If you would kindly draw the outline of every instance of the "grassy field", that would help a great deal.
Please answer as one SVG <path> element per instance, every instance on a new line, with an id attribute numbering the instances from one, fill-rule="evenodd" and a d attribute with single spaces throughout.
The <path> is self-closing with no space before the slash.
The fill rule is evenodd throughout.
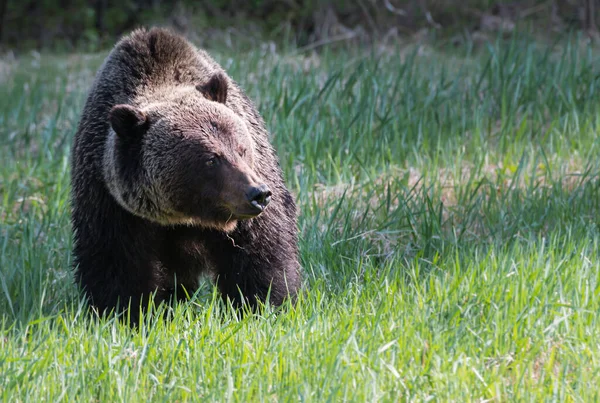
<path id="1" fill-rule="evenodd" d="M 215 52 L 215 56 L 256 102 L 273 136 L 288 183 L 300 205 L 301 257 L 307 285 L 295 308 L 241 319 L 222 303 L 209 283 L 188 303 L 173 306 L 174 320 L 149 320 L 133 331 L 113 319 L 95 320 L 86 311 L 72 282 L 69 212 L 69 149 L 87 90 L 104 55 L 30 55 L 16 60 L 0 58 L 0 391 L 3 401 L 415 401 L 525 400 L 588 401 L 600 399 L 600 280 L 599 276 L 600 214 L 600 59 L 597 51 L 574 37 L 549 46 L 518 38 L 473 49 L 408 45 L 401 48 L 322 50 L 319 54 L 275 51 L 267 46 L 249 53 Z"/>

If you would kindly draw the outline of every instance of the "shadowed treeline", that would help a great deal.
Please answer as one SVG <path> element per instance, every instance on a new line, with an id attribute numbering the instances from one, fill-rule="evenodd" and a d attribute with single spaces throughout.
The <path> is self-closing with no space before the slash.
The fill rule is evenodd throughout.
<path id="1" fill-rule="evenodd" d="M 570 29 L 584 29 L 596 36 L 599 11 L 598 0 L 537 0 L 515 1 L 473 0 L 290 0 L 286 1 L 266 0 L 203 1 L 183 0 L 176 1 L 154 0 L 56 0 L 36 1 L 0 0 L 0 45 L 4 48 L 39 48 L 68 49 L 79 48 L 96 49 L 108 46 L 120 35 L 140 25 L 168 25 L 192 37 L 197 36 L 199 40 L 223 36 L 224 31 L 230 35 L 285 39 L 298 45 L 345 40 L 366 40 L 396 36 L 410 36 L 427 31 L 437 36 L 476 35 L 487 32 L 512 31 L 520 23 L 532 25 L 545 34 Z"/>

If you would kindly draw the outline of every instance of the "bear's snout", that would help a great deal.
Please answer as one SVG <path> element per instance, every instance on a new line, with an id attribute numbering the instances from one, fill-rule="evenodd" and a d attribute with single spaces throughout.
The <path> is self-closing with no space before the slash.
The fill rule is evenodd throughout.
<path id="1" fill-rule="evenodd" d="M 257 187 L 252 185 L 246 193 L 247 200 L 252 208 L 259 214 L 265 209 L 271 200 L 272 193 L 266 184 L 262 184 Z"/>

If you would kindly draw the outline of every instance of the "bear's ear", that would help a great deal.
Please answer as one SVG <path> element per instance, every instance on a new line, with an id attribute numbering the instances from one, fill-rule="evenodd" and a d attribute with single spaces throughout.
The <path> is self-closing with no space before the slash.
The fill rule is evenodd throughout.
<path id="1" fill-rule="evenodd" d="M 223 73 L 218 72 L 213 75 L 206 84 L 200 85 L 195 86 L 207 99 L 221 103 L 226 104 L 227 94 L 228 88 L 227 79 Z"/>
<path id="2" fill-rule="evenodd" d="M 125 137 L 140 136 L 146 132 L 149 123 L 146 115 L 140 110 L 132 106 L 125 104 L 117 105 L 112 108 L 109 114 L 109 121 L 114 131 L 120 136 Z"/>

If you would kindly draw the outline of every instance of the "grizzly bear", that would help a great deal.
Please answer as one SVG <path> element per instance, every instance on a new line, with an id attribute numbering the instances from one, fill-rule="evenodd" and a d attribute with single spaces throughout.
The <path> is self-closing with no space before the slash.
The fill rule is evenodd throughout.
<path id="1" fill-rule="evenodd" d="M 256 307 L 259 301 L 279 305 L 288 298 L 294 299 L 301 282 L 297 243 L 296 204 L 284 183 L 281 169 L 263 120 L 252 103 L 240 88 L 206 52 L 198 49 L 182 37 L 166 29 L 137 29 L 119 41 L 107 57 L 97 74 L 84 107 L 72 149 L 72 213 L 75 277 L 91 305 L 101 313 L 114 310 L 121 312 L 129 307 L 132 320 L 153 298 L 156 303 L 191 294 L 198 288 L 200 275 L 207 274 L 213 278 L 224 298 L 236 306 Z"/>

